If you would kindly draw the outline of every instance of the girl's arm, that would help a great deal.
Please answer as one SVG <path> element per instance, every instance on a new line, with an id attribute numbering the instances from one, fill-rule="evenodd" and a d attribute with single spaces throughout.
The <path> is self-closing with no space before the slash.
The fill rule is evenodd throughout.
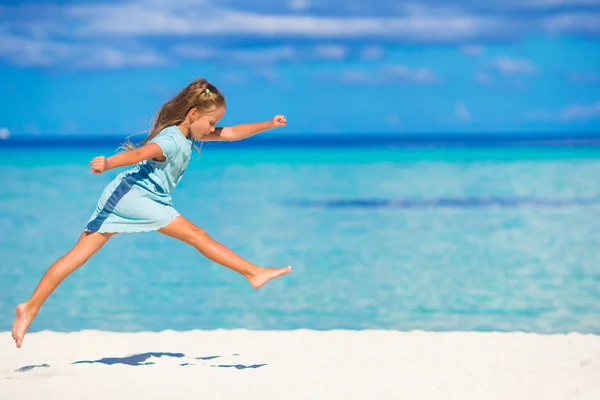
<path id="1" fill-rule="evenodd" d="M 157 143 L 150 143 L 134 150 L 126 151 L 119 153 L 107 158 L 103 156 L 96 157 L 88 164 L 94 174 L 99 174 L 113 168 L 132 165 L 145 160 L 153 158 L 159 158 L 164 157 L 162 148 Z"/>
<path id="2" fill-rule="evenodd" d="M 232 141 L 241 140 L 259 133 L 278 127 L 285 126 L 287 122 L 284 116 L 280 115 L 276 115 L 272 120 L 263 122 L 240 124 L 228 127 L 220 127 L 216 128 L 214 133 L 202 137 L 201 141 Z"/>

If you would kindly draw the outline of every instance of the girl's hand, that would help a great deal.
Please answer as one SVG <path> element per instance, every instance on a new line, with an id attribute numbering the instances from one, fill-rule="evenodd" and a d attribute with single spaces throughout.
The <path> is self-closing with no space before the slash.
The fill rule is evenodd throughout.
<path id="1" fill-rule="evenodd" d="M 93 174 L 99 174 L 105 172 L 108 168 L 108 163 L 107 158 L 103 156 L 98 156 L 100 157 L 96 157 L 90 161 L 89 165 L 91 170 Z"/>
<path id="2" fill-rule="evenodd" d="M 274 128 L 278 127 L 285 126 L 287 122 L 286 118 L 282 115 L 278 114 L 273 118 L 271 122 Z"/>

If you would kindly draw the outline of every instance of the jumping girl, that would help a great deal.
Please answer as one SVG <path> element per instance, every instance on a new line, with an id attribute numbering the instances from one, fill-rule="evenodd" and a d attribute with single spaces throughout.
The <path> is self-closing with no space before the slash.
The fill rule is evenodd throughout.
<path id="1" fill-rule="evenodd" d="M 195 141 L 229 141 L 240 140 L 267 130 L 287 125 L 285 117 L 277 114 L 271 121 L 238 125 L 220 128 L 215 126 L 223 117 L 226 106 L 224 97 L 217 88 L 203 79 L 196 79 L 161 107 L 142 146 L 138 147 L 127 141 L 123 151 L 107 158 L 102 156 L 94 158 L 89 164 L 91 170 L 95 175 L 119 167 L 132 166 L 122 172 L 106 187 L 99 200 L 95 210 L 74 247 L 52 264 L 45 273 L 29 300 L 17 306 L 12 332 L 17 348 L 21 347 L 24 336 L 43 303 L 66 277 L 84 264 L 114 235 L 125 233 L 156 231 L 191 245 L 207 258 L 244 276 L 254 288 L 259 288 L 270 280 L 291 272 L 291 267 L 281 268 L 264 268 L 250 263 L 210 237 L 206 232 L 179 214 L 173 206 L 170 194 L 176 186 L 187 168 Z"/>

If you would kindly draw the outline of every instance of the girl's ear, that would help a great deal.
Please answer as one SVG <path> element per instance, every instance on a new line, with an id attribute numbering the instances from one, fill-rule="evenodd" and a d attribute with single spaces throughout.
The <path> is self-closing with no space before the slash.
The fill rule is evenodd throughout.
<path id="1" fill-rule="evenodd" d="M 189 122 L 191 123 L 195 122 L 198 118 L 199 117 L 199 113 L 197 109 L 194 107 L 188 112 Z"/>

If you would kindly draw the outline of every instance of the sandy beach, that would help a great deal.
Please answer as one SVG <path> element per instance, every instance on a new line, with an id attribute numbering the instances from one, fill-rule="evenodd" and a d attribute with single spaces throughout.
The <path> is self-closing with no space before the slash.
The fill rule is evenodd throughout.
<path id="1" fill-rule="evenodd" d="M 224 399 L 559 399 L 600 399 L 600 336 L 579 334 L 547 335 L 520 333 L 360 331 L 314 331 L 308 330 L 274 331 L 216 330 L 210 331 L 119 333 L 92 331 L 61 333 L 46 331 L 27 334 L 22 349 L 16 350 L 8 332 L 0 333 L 1 358 L 0 365 L 0 399 L 134 399 L 201 398 Z"/>

